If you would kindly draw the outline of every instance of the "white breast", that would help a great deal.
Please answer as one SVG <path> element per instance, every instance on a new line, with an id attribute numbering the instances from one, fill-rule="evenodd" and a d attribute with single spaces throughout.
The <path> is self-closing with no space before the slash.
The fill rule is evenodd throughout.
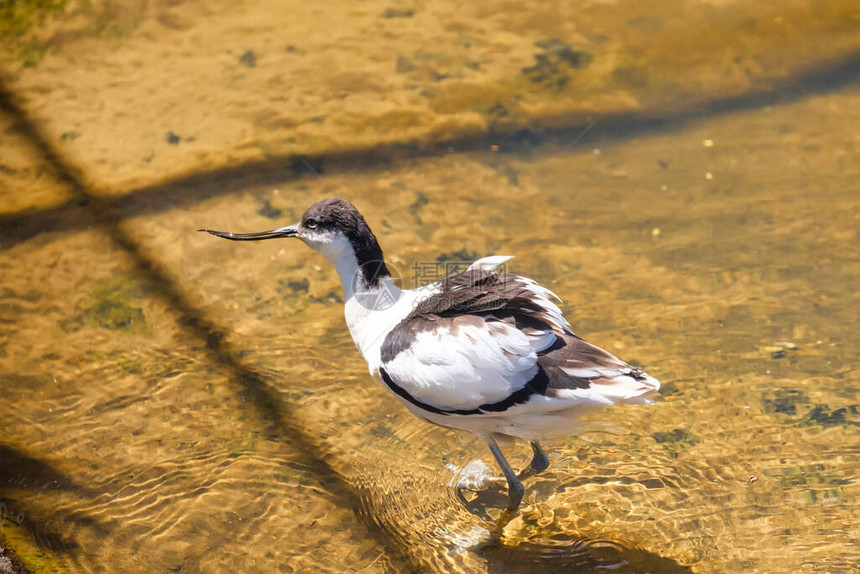
<path id="1" fill-rule="evenodd" d="M 414 290 L 399 290 L 391 279 L 385 279 L 379 289 L 379 293 L 347 298 L 344 309 L 346 322 L 353 340 L 368 365 L 371 374 L 379 380 L 378 371 L 380 364 L 380 350 L 387 334 L 410 314 L 418 303 L 438 290 L 436 286 Z"/>
<path id="2" fill-rule="evenodd" d="M 531 337 L 514 326 L 499 322 L 479 321 L 457 324 L 445 322 L 431 329 L 417 333 L 411 345 L 383 365 L 392 380 L 418 401 L 439 409 L 463 409 L 468 410 L 507 399 L 511 394 L 523 388 L 538 372 L 537 357 L 534 346 L 541 343 L 542 337 Z"/>

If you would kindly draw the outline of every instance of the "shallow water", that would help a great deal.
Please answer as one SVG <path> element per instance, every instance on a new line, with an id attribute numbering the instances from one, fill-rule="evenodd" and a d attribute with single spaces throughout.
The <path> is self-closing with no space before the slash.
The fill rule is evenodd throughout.
<path id="1" fill-rule="evenodd" d="M 860 173 L 860 91 L 848 78 L 829 83 L 798 78 L 791 88 L 678 114 L 603 116 L 574 128 L 454 135 L 450 147 L 371 149 L 367 155 L 323 157 L 323 174 L 257 164 L 207 171 L 171 182 L 155 167 L 97 162 L 97 146 L 77 153 L 87 177 L 61 180 L 66 156 L 50 157 L 38 129 L 9 128 L 7 165 L 38 184 L 33 198 L 10 192 L 0 237 L 0 380 L 4 400 L 0 403 L 0 542 L 32 570 L 50 572 L 386 571 L 587 572 L 853 572 L 860 561 L 860 400 L 858 396 Z M 350 197 L 364 213 L 406 286 L 427 278 L 440 260 L 467 261 L 488 254 L 514 254 L 509 270 L 537 279 L 559 295 L 577 334 L 639 365 L 664 383 L 655 405 L 607 409 L 594 417 L 615 430 L 547 442 L 552 466 L 527 482 L 522 512 L 497 535 L 491 534 L 506 499 L 490 454 L 476 439 L 419 423 L 369 377 L 343 323 L 339 282 L 325 261 L 296 242 L 230 243 L 195 231 L 201 227 L 252 232 L 294 222 L 312 201 L 334 194 Z M 136 190 L 92 187 L 85 178 L 119 181 L 123 169 L 157 184 Z M 527 465 L 529 449 L 523 444 L 504 446 L 514 467 Z M 451 486 L 466 474 L 485 483 L 459 492 Z M 5 106 L 5 125 L 23 121 Z"/>

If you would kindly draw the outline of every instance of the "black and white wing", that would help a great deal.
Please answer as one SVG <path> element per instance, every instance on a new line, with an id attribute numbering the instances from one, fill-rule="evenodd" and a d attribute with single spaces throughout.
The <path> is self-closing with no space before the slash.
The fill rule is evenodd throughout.
<path id="1" fill-rule="evenodd" d="M 647 402 L 646 396 L 660 387 L 656 380 L 605 351 L 575 336 L 553 300 L 553 294 L 530 279 L 493 270 L 504 258 L 486 258 L 475 263 L 469 270 L 446 277 L 438 292 L 422 303 L 388 334 L 381 348 L 380 376 L 389 389 L 411 405 L 432 413 L 458 415 L 492 415 L 512 409 L 543 411 L 562 410 L 578 404 L 604 405 L 616 402 Z"/>

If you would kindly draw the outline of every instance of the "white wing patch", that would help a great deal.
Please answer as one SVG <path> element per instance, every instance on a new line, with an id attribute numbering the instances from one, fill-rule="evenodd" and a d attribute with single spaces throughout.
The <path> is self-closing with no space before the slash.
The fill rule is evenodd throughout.
<path id="1" fill-rule="evenodd" d="M 551 344 L 555 337 L 551 332 L 538 331 L 528 334 L 509 324 L 471 316 L 468 321 L 439 323 L 439 327 L 417 333 L 412 345 L 382 365 L 393 381 L 417 400 L 437 408 L 447 410 L 457 409 L 470 410 L 485 404 L 501 401 L 524 386 L 538 373 L 537 352 Z"/>
<path id="2" fill-rule="evenodd" d="M 490 256 L 479 259 L 473 262 L 466 271 L 490 271 L 503 264 L 514 257 L 512 256 L 500 256 Z"/>
<path id="3" fill-rule="evenodd" d="M 551 300 L 554 299 L 560 303 L 563 301 L 553 292 L 530 279 L 517 276 L 516 280 L 522 284 L 525 288 L 534 294 L 534 302 L 541 306 L 545 311 L 551 323 L 551 326 L 558 330 L 572 335 L 573 333 L 569 323 L 556 303 Z"/>
<path id="4" fill-rule="evenodd" d="M 659 382 L 638 369 L 575 336 L 554 299 L 561 302 L 553 292 L 528 278 L 506 273 L 499 275 L 486 300 L 491 304 L 501 299 L 506 305 L 495 314 L 491 312 L 469 312 L 453 317 L 428 311 L 401 325 L 371 371 L 423 418 L 445 426 L 514 434 L 507 417 L 524 417 L 524 437 L 534 430 L 536 436 L 553 433 L 555 426 L 585 410 L 619 402 L 649 403 L 648 395 L 659 389 Z M 512 257 L 494 256 L 474 261 L 469 271 L 491 272 Z M 506 403 L 534 379 L 542 367 L 545 374 L 533 394 L 519 392 L 515 401 Z M 455 297 L 470 295 L 470 284 L 455 283 L 450 292 Z M 513 318 L 511 314 L 535 318 L 535 324 Z M 495 403 L 504 403 L 504 410 L 494 407 L 474 412 Z M 391 382 L 384 382 L 376 365 L 382 368 Z M 546 424 L 539 425 L 531 419 L 539 415 Z M 475 291 L 480 303 L 481 287 L 476 282 Z M 550 351 L 561 337 L 565 344 Z M 554 413 L 551 425 L 547 413 Z M 545 351 L 539 365 L 537 356 Z"/>
<path id="5" fill-rule="evenodd" d="M 653 402 L 646 396 L 660 389 L 660 382 L 643 372 L 634 377 L 630 368 L 624 369 L 616 369 L 599 367 L 594 369 L 569 369 L 561 366 L 561 370 L 573 377 L 587 379 L 591 382 L 589 388 L 583 389 L 555 389 L 553 393 L 554 398 L 561 400 L 587 401 L 602 405 L 609 405 L 619 402 L 646 404 Z"/>

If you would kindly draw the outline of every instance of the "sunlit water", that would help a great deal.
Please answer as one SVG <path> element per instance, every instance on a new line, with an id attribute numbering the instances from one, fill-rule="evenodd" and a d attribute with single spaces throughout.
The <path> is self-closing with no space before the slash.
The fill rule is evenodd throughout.
<path id="1" fill-rule="evenodd" d="M 265 177 L 234 192 L 213 193 L 184 209 L 141 195 L 115 205 L 124 220 L 98 226 L 85 206 L 70 214 L 63 229 L 26 237 L 11 230 L 0 254 L 0 383 L 0 463 L 2 540 L 39 571 L 152 572 L 454 571 L 521 572 L 854 572 L 860 562 L 860 400 L 858 396 L 860 173 L 860 92 L 851 87 L 749 104 L 736 112 L 658 122 L 600 122 L 574 146 L 579 130 L 542 140 L 534 134 L 486 140 L 470 150 L 361 165 L 330 165 L 323 176 Z M 467 261 L 488 254 L 516 255 L 508 270 L 537 279 L 560 295 L 577 334 L 645 368 L 664 383 L 655 405 L 607 409 L 593 418 L 613 431 L 548 441 L 548 472 L 528 480 L 521 514 L 495 534 L 506 491 L 487 449 L 472 437 L 421 424 L 370 378 L 345 329 L 338 280 L 326 262 L 297 242 L 229 243 L 195 232 L 200 227 L 252 232 L 294 222 L 312 201 L 334 194 L 351 198 L 364 213 L 406 287 L 442 260 Z M 504 445 L 515 468 L 528 464 L 527 445 Z"/>

